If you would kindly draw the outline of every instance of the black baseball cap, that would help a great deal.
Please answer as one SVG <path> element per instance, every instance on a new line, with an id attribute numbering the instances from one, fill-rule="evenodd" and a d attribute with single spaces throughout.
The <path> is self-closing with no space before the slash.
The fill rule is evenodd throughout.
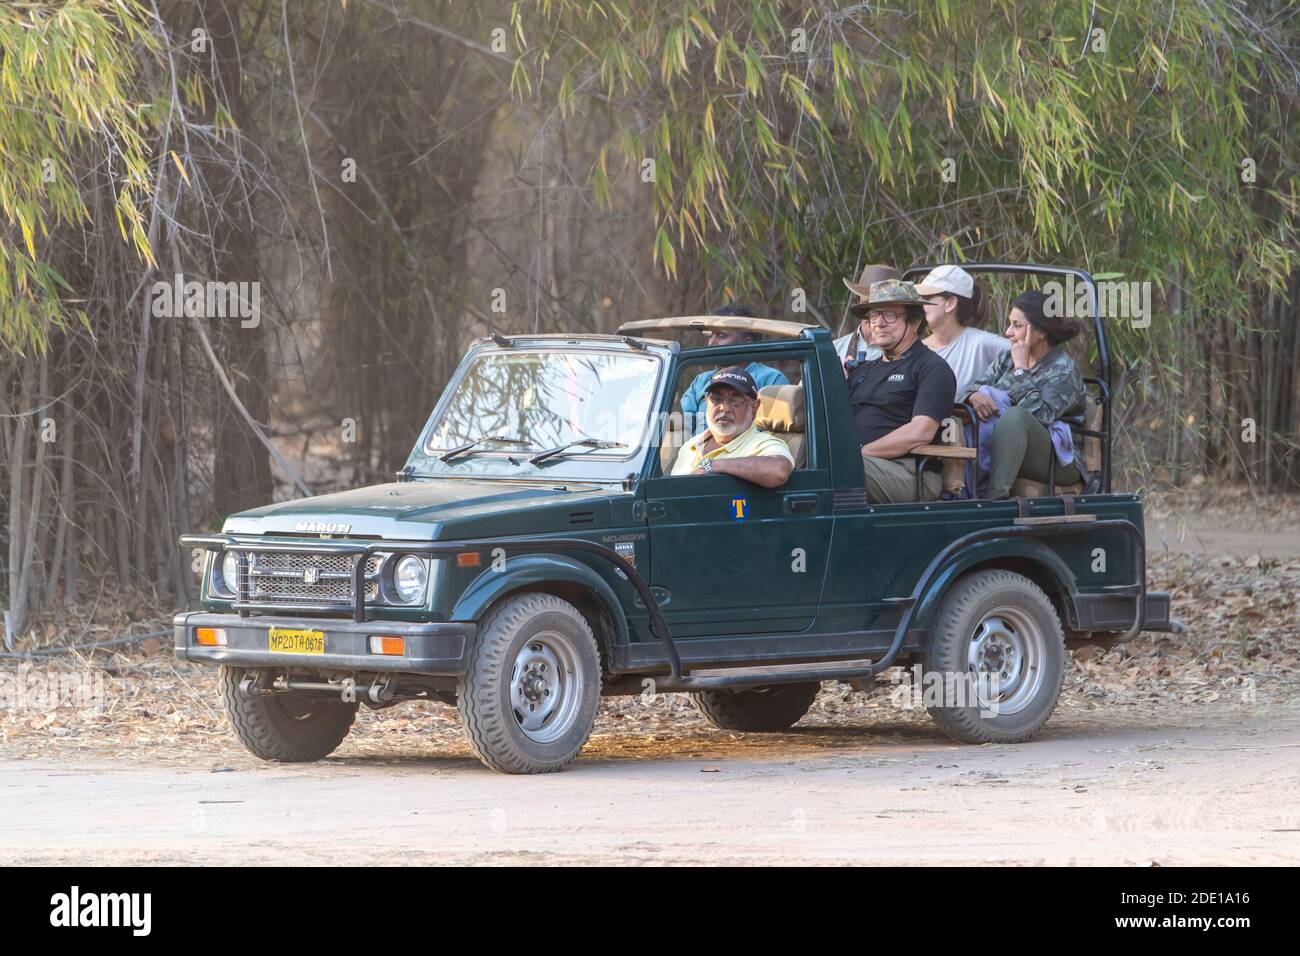
<path id="1" fill-rule="evenodd" d="M 714 373 L 705 389 L 706 393 L 721 385 L 729 386 L 749 397 L 754 399 L 759 395 L 754 379 L 745 369 L 739 366 L 733 366 L 720 369 Z"/>

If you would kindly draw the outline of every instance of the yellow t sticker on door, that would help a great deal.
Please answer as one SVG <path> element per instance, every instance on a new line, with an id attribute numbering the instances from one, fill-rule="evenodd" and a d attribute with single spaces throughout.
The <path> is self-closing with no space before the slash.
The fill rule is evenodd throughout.
<path id="1" fill-rule="evenodd" d="M 747 499 L 743 498 L 732 499 L 733 518 L 736 520 L 744 520 L 747 516 Z"/>

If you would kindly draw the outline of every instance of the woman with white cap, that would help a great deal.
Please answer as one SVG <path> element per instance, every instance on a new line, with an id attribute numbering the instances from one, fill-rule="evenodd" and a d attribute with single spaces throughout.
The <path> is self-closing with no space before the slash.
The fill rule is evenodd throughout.
<path id="1" fill-rule="evenodd" d="M 922 342 L 947 362 L 952 369 L 957 380 L 957 396 L 964 395 L 973 381 L 987 371 L 997 357 L 1008 350 L 1010 345 L 1006 338 L 974 327 L 983 323 L 988 311 L 988 296 L 969 273 L 957 266 L 943 265 L 935 268 L 915 286 L 924 303 L 926 323 L 931 333 Z"/>

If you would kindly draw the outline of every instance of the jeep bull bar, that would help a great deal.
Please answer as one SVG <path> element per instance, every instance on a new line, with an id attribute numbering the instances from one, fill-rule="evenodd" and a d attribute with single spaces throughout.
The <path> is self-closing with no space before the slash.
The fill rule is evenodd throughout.
<path id="1" fill-rule="evenodd" d="M 250 539 L 228 534 L 181 535 L 181 546 L 217 552 L 298 553 L 349 556 L 354 558 L 351 576 L 351 613 L 354 624 L 365 624 L 368 619 L 364 582 L 366 562 L 373 554 L 397 552 L 431 557 L 448 556 L 464 552 L 502 549 L 507 553 L 524 554 L 528 553 L 581 552 L 603 559 L 620 571 L 636 591 L 649 614 L 651 632 L 664 646 L 670 662 L 670 678 L 681 679 L 681 660 L 665 619 L 647 584 L 630 562 L 611 548 L 586 540 L 573 538 L 553 538 L 545 539 L 509 537 L 441 542 L 413 543 L 382 542 L 363 544 L 306 539 L 301 542 L 272 542 Z M 253 610 L 285 610 L 254 602 L 242 601 L 238 589 L 232 607 L 244 618 Z M 294 610 L 337 613 L 348 608 L 332 604 L 298 603 Z"/>

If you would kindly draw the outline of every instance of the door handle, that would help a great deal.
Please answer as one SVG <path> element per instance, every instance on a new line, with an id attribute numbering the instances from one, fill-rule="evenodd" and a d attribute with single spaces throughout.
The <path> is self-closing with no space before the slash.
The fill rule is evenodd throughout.
<path id="1" fill-rule="evenodd" d="M 784 500 L 787 513 L 796 514 L 805 514 L 816 513 L 819 509 L 819 496 L 815 494 L 792 494 L 785 496 Z"/>

